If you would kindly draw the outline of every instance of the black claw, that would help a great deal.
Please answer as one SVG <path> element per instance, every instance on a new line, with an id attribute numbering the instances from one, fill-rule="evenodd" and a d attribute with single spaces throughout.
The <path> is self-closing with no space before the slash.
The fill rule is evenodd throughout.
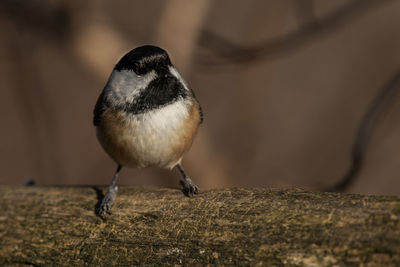
<path id="1" fill-rule="evenodd" d="M 118 191 L 118 186 L 112 186 L 112 185 L 108 188 L 107 192 L 104 197 L 99 208 L 98 216 L 104 217 L 107 214 L 111 214 L 110 210 L 115 199 Z"/>
<path id="2" fill-rule="evenodd" d="M 184 178 L 184 179 L 180 181 L 181 186 L 183 187 L 182 190 L 185 195 L 189 197 L 193 196 L 193 195 L 198 193 L 199 191 L 198 187 L 196 186 L 185 172 L 181 164 L 178 164 L 177 167 L 178 169 L 181 173 Z"/>
<path id="3" fill-rule="evenodd" d="M 185 195 L 189 197 L 193 196 L 193 195 L 198 193 L 199 191 L 198 187 L 192 182 L 190 178 L 185 178 L 185 179 L 180 181 L 180 183 L 183 188 L 182 190 Z"/>

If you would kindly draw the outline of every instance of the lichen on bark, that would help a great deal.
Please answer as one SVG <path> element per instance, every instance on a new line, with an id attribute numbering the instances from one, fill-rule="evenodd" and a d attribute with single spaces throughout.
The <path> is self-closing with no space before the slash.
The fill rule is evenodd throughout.
<path id="1" fill-rule="evenodd" d="M 254 189 L 239 188 L 211 190 L 202 192 L 193 198 L 187 198 L 177 189 L 144 188 L 140 187 L 121 187 L 110 217 L 104 220 L 94 214 L 99 197 L 99 191 L 89 187 L 14 187 L 2 186 L 0 190 L 0 201 L 2 212 L 0 216 L 0 265 L 15 264 L 48 265 L 158 265 L 162 264 L 201 265 L 205 264 L 267 266 L 285 264 L 295 266 L 314 265 L 318 266 L 331 265 L 345 266 L 361 264 L 400 265 L 400 198 L 392 196 L 372 196 L 308 192 L 300 190 Z"/>

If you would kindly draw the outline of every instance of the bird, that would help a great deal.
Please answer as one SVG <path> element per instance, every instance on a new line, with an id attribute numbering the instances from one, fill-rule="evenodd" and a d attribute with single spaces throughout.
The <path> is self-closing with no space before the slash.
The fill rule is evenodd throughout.
<path id="1" fill-rule="evenodd" d="M 96 129 L 96 136 L 103 149 L 117 163 L 117 168 L 98 209 L 98 215 L 103 216 L 109 214 L 118 191 L 117 179 L 122 167 L 142 168 L 151 167 L 158 167 L 170 169 L 177 168 L 181 174 L 183 178 L 180 182 L 184 194 L 190 197 L 199 192 L 198 188 L 184 170 L 182 166 L 182 160 L 184 153 L 190 149 L 199 127 L 203 120 L 202 108 L 193 91 L 172 63 L 168 54 L 164 49 L 151 45 L 144 45 L 133 49 L 124 55 L 117 63 L 112 71 L 108 80 L 95 105 L 93 113 L 93 123 Z"/>

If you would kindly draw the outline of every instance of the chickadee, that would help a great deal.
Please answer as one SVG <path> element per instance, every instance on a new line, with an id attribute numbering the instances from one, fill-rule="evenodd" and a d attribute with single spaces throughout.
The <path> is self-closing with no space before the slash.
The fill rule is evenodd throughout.
<path id="1" fill-rule="evenodd" d="M 97 138 L 105 151 L 118 165 L 117 169 L 99 208 L 99 215 L 104 215 L 109 212 L 118 190 L 116 183 L 117 178 L 122 166 L 142 168 L 147 167 L 160 167 L 172 169 L 176 166 L 184 178 L 181 182 L 184 194 L 188 196 L 198 193 L 198 188 L 184 171 L 181 162 L 184 153 L 190 148 L 199 126 L 203 120 L 202 110 L 193 92 L 172 64 L 166 51 L 156 46 L 145 45 L 134 49 L 123 56 L 114 68 L 105 87 L 99 97 L 95 106 L 93 123 L 96 127 Z"/>

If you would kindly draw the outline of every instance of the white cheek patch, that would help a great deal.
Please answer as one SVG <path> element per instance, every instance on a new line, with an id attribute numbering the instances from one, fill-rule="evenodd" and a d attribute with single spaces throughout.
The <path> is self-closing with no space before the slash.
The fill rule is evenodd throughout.
<path id="1" fill-rule="evenodd" d="M 152 71 L 144 75 L 137 75 L 134 71 L 126 70 L 122 70 L 120 71 L 114 70 L 111 74 L 105 89 L 107 98 L 112 104 L 118 105 L 133 102 L 136 97 L 157 77 L 156 71 Z"/>
<path id="2" fill-rule="evenodd" d="M 189 91 L 189 88 L 186 82 L 179 73 L 175 67 L 171 66 L 169 66 L 169 70 L 171 74 L 179 80 L 183 85 L 186 90 Z"/>

